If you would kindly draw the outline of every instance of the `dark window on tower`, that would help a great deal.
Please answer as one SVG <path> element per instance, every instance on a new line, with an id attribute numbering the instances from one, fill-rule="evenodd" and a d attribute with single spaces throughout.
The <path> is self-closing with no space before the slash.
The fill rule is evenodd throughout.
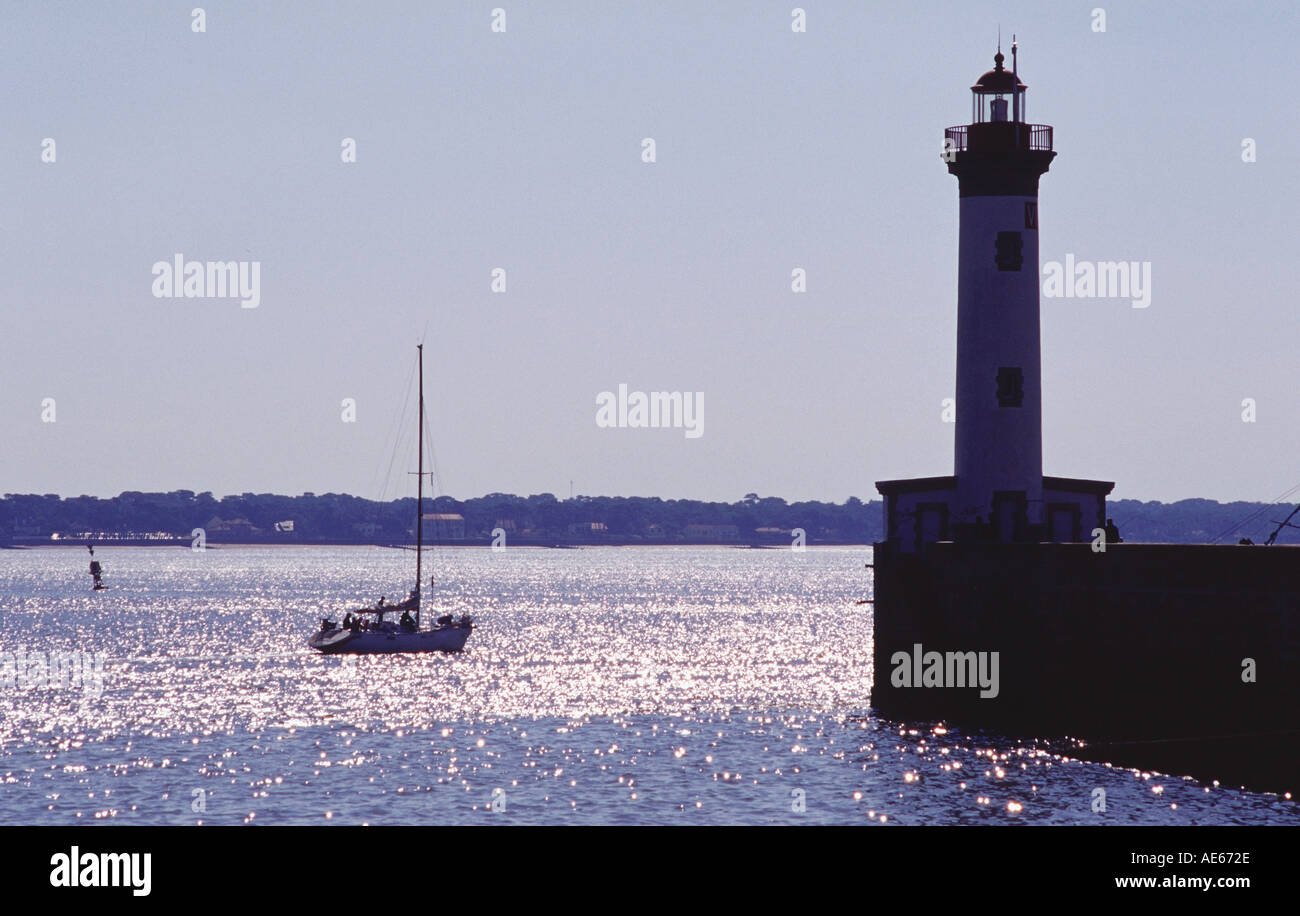
<path id="1" fill-rule="evenodd" d="M 1000 271 L 1020 271 L 1023 263 L 1023 241 L 1021 231 L 1001 231 L 997 233 L 995 262 Z"/>
<path id="2" fill-rule="evenodd" d="M 1000 367 L 997 376 L 997 394 L 999 407 L 1021 407 L 1023 403 L 1023 387 L 1024 381 L 1022 368 L 1018 367 Z"/>

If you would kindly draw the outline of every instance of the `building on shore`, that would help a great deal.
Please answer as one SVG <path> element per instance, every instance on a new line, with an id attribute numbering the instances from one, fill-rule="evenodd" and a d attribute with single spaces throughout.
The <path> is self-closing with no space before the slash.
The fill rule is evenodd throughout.
<path id="1" fill-rule="evenodd" d="M 432 542 L 465 539 L 466 533 L 465 520 L 462 514 L 456 513 L 425 513 L 422 517 L 423 537 Z"/>
<path id="2" fill-rule="evenodd" d="M 710 541 L 727 542 L 739 540 L 739 529 L 737 525 L 731 524 L 698 524 L 692 523 L 685 526 L 683 530 L 686 539 L 694 541 Z"/>

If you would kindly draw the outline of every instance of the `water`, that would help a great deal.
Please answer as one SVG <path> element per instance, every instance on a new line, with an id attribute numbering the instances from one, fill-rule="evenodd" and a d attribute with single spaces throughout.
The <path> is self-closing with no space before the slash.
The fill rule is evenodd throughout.
<path id="1" fill-rule="evenodd" d="M 729 548 L 445 549 L 434 551 L 439 612 L 472 613 L 480 624 L 464 654 L 323 658 L 304 646 L 320 619 L 383 596 L 399 600 L 412 583 L 412 553 L 378 548 L 101 548 L 109 591 L 90 593 L 86 552 L 64 548 L 0 552 L 0 652 L 0 676 L 8 678 L 0 705 L 0 824 L 149 823 L 595 823 L 916 824 L 989 823 L 1294 824 L 1295 803 L 1277 797 L 1062 757 L 1065 746 L 882 722 L 870 714 L 871 630 L 866 549 L 746 550 Z M 73 651 L 102 661 L 102 679 L 14 678 L 17 651 L 26 659 Z M 1093 812 L 1096 788 L 1105 791 L 1106 812 Z"/>

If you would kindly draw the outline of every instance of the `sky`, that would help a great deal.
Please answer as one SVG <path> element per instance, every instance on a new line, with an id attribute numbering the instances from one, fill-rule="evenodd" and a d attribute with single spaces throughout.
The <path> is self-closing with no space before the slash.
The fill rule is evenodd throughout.
<path id="1" fill-rule="evenodd" d="M 464 498 L 494 492 L 646 496 L 734 501 L 751 492 L 794 500 L 876 499 L 875 480 L 952 473 L 953 425 L 942 418 L 955 381 L 958 194 L 939 156 L 944 127 L 970 121 L 970 86 L 1016 33 L 1029 121 L 1054 125 L 1057 157 L 1039 186 L 1041 260 L 1149 262 L 1150 306 L 1112 297 L 1042 299 L 1044 473 L 1116 481 L 1113 499 L 1269 500 L 1300 482 L 1300 351 L 1295 254 L 1300 5 L 1277 3 L 804 3 L 806 31 L 794 31 L 793 3 L 212 3 L 198 32 L 192 4 L 0 4 L 0 158 L 0 492 L 111 495 L 127 490 L 405 495 L 415 451 L 389 468 L 418 343 L 424 341 L 427 409 L 441 492 Z M 228 296 L 158 297 L 154 267 L 175 259 L 258 264 L 256 308 Z M 597 398 L 619 387 L 700 397 L 700 430 L 598 426 Z M 792 291 L 793 270 L 806 272 L 806 292 Z"/>

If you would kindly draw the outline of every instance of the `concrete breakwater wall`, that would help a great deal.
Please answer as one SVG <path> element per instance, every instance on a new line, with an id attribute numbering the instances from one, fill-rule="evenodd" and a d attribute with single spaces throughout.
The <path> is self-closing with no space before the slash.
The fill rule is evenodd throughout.
<path id="1" fill-rule="evenodd" d="M 938 542 L 909 555 L 884 542 L 875 551 L 875 632 L 873 708 L 887 718 L 936 720 L 1030 737 L 1072 736 L 1088 743 L 1072 756 L 1098 756 L 1118 763 L 1283 790 L 1300 789 L 1300 727 L 1300 547 L 1111 544 L 1103 554 L 1086 544 L 986 543 Z"/>

